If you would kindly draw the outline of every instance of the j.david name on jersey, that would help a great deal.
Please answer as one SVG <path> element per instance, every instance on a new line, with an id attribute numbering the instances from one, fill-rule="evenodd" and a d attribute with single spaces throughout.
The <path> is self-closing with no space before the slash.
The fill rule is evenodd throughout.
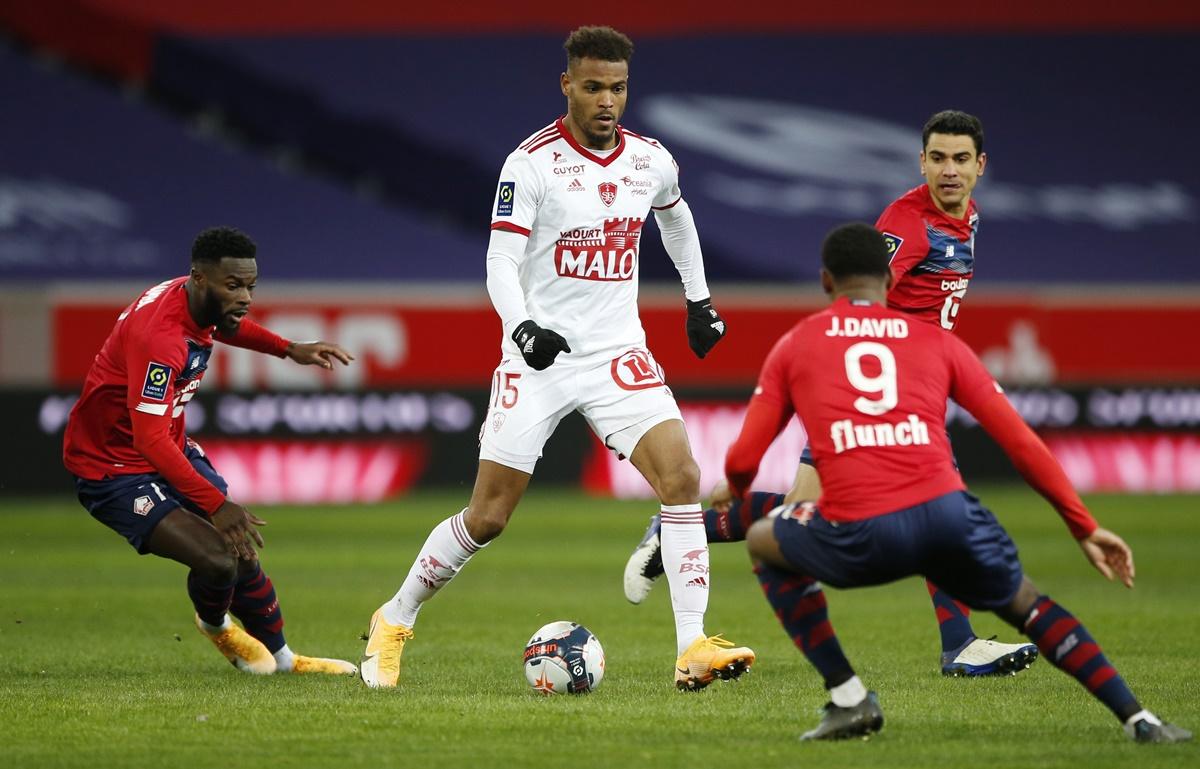
<path id="1" fill-rule="evenodd" d="M 572 347 L 571 360 L 645 345 L 645 337 L 637 311 L 639 249 L 643 227 L 652 210 L 668 208 L 680 200 L 677 168 L 670 154 L 655 141 L 619 128 L 619 144 L 608 152 L 591 151 L 574 140 L 560 119 L 527 138 L 507 159 L 501 173 L 493 209 L 492 228 L 520 233 L 529 237 L 519 272 L 527 308 L 537 324 L 559 331 Z M 518 353 L 510 339 L 503 342 L 505 354 Z"/>

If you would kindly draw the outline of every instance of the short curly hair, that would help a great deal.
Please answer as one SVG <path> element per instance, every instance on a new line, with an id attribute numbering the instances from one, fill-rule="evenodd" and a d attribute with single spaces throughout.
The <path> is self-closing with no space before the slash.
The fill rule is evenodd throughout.
<path id="1" fill-rule="evenodd" d="M 881 233 L 868 223 L 852 222 L 840 226 L 829 232 L 822 243 L 821 252 L 823 267 L 836 279 L 858 276 L 886 277 L 890 272 L 888 247 Z"/>
<path id="2" fill-rule="evenodd" d="M 582 26 L 571 32 L 564 43 L 568 66 L 574 61 L 586 58 L 612 62 L 630 62 L 634 48 L 632 41 L 624 34 L 608 26 Z"/>
<path id="3" fill-rule="evenodd" d="M 223 257 L 244 258 L 256 258 L 256 244 L 244 233 L 234 227 L 220 226 L 205 229 L 198 234 L 192 245 L 191 262 L 218 263 Z"/>

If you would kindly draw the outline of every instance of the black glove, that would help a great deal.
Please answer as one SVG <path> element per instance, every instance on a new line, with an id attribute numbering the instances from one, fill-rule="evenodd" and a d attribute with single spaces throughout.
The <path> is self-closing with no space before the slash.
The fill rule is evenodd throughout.
<path id="1" fill-rule="evenodd" d="M 541 328 L 532 320 L 526 320 L 516 327 L 511 337 L 518 346 L 527 365 L 536 370 L 544 370 L 553 364 L 557 355 L 561 352 L 571 353 L 571 349 L 564 338 L 552 330 Z"/>
<path id="2" fill-rule="evenodd" d="M 712 306 L 711 297 L 698 301 L 687 300 L 687 311 L 686 330 L 690 347 L 697 357 L 703 359 L 722 338 L 726 332 L 726 323 Z"/>

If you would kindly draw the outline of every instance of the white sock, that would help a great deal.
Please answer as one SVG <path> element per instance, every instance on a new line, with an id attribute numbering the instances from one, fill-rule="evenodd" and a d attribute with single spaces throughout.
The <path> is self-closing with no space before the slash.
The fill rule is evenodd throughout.
<path id="1" fill-rule="evenodd" d="M 1162 721 L 1150 711 L 1142 709 L 1125 721 L 1125 725 L 1131 727 L 1139 721 L 1144 719 L 1153 724 L 1162 726 Z"/>
<path id="2" fill-rule="evenodd" d="M 398 624 L 412 629 L 422 604 L 431 598 L 452 579 L 471 557 L 476 552 L 483 546 L 475 542 L 466 531 L 465 510 L 443 521 L 433 529 L 421 549 L 401 587 L 394 597 L 382 607 L 384 619 L 391 624 Z"/>
<path id="3" fill-rule="evenodd" d="M 291 672 L 294 664 L 295 656 L 286 643 L 282 648 L 273 653 L 277 665 L 276 672 Z"/>
<path id="4" fill-rule="evenodd" d="M 840 707 L 852 707 L 862 702 L 867 696 L 867 691 L 857 674 L 847 681 L 829 690 L 831 699 L 834 705 Z"/>
<path id="5" fill-rule="evenodd" d="M 662 505 L 660 541 L 663 564 L 669 585 L 676 625 L 678 653 L 682 653 L 698 636 L 704 635 L 704 620 L 709 594 L 709 554 L 701 504 L 696 503 L 684 505 Z"/>
<path id="6" fill-rule="evenodd" d="M 203 620 L 199 619 L 199 623 L 204 630 L 210 635 L 215 635 L 228 628 L 233 623 L 230 616 L 228 613 L 224 615 L 223 623 L 218 626 L 211 625 Z"/>

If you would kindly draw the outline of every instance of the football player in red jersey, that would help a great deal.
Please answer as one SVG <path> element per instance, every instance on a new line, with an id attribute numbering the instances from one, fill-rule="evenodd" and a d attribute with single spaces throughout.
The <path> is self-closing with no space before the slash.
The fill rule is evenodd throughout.
<path id="1" fill-rule="evenodd" d="M 976 117 L 960 111 L 948 110 L 933 114 L 923 128 L 920 170 L 926 181 L 891 203 L 875 222 L 888 244 L 893 284 L 888 294 L 888 306 L 952 331 L 973 272 L 975 236 L 979 219 L 972 193 L 987 164 L 982 124 Z M 930 582 L 928 588 L 939 625 L 942 673 L 957 676 L 1003 675 L 1023 671 L 1037 658 L 1037 647 L 1031 644 L 1011 644 L 976 637 L 969 620 L 969 609 Z M 743 502 L 733 500 L 723 482 L 714 487 L 704 521 L 709 542 L 741 541 L 750 525 L 783 502 L 817 499 L 821 492 L 821 481 L 809 450 L 803 451 L 793 487 L 786 495 L 756 491 Z M 632 602 L 641 603 L 661 571 L 658 555 L 658 523 L 655 518 L 627 563 L 624 577 L 626 597 Z"/>
<path id="2" fill-rule="evenodd" d="M 823 492 L 818 502 L 786 505 L 779 514 L 753 523 L 746 540 L 766 597 L 791 638 L 822 675 L 831 700 L 819 725 L 802 739 L 837 739 L 865 735 L 882 728 L 883 716 L 876 695 L 865 688 L 843 653 L 828 617 L 822 583 L 844 588 L 883 584 L 915 574 L 924 575 L 973 608 L 991 610 L 1033 640 L 1050 663 L 1074 677 L 1118 717 L 1130 737 L 1140 742 L 1175 742 L 1191 739 L 1190 732 L 1162 721 L 1142 707 L 1086 628 L 1068 611 L 1038 589 L 1023 572 L 1014 543 L 990 511 L 965 489 L 943 428 L 948 397 L 964 407 L 1001 446 L 1028 483 L 1055 508 L 1093 566 L 1105 576 L 1133 587 L 1134 567 L 1131 550 L 1121 538 L 1097 524 L 1048 449 L 1019 416 L 975 354 L 955 336 L 884 305 L 893 280 L 884 238 L 868 224 L 848 224 L 834 230 L 823 243 L 821 280 L 833 306 L 799 322 L 778 341 L 766 359 L 740 433 L 726 457 L 726 476 L 733 496 L 744 497 L 767 448 L 795 414 L 802 420 L 821 470 Z"/>
<path id="3" fill-rule="evenodd" d="M 353 675 L 357 668 L 347 661 L 294 655 L 283 637 L 283 620 L 272 582 L 260 568 L 255 548 L 264 542 L 256 527 L 265 522 L 226 496 L 227 485 L 197 444 L 186 436 L 184 411 L 204 376 L 214 340 L 328 369 L 337 361 L 347 365 L 354 358 L 339 346 L 322 342 L 289 342 L 247 318 L 257 279 L 256 245 L 237 229 L 222 227 L 201 231 L 192 247 L 190 275 L 165 281 L 147 290 L 122 313 L 89 370 L 81 396 L 72 409 L 64 436 L 64 464 L 75 477 L 78 496 L 91 515 L 126 538 L 138 552 L 175 560 L 188 567 L 187 590 L 195 608 L 197 626 L 237 668 L 254 673 L 311 672 Z M 244 623 L 245 631 L 230 620 L 230 611 Z"/>

